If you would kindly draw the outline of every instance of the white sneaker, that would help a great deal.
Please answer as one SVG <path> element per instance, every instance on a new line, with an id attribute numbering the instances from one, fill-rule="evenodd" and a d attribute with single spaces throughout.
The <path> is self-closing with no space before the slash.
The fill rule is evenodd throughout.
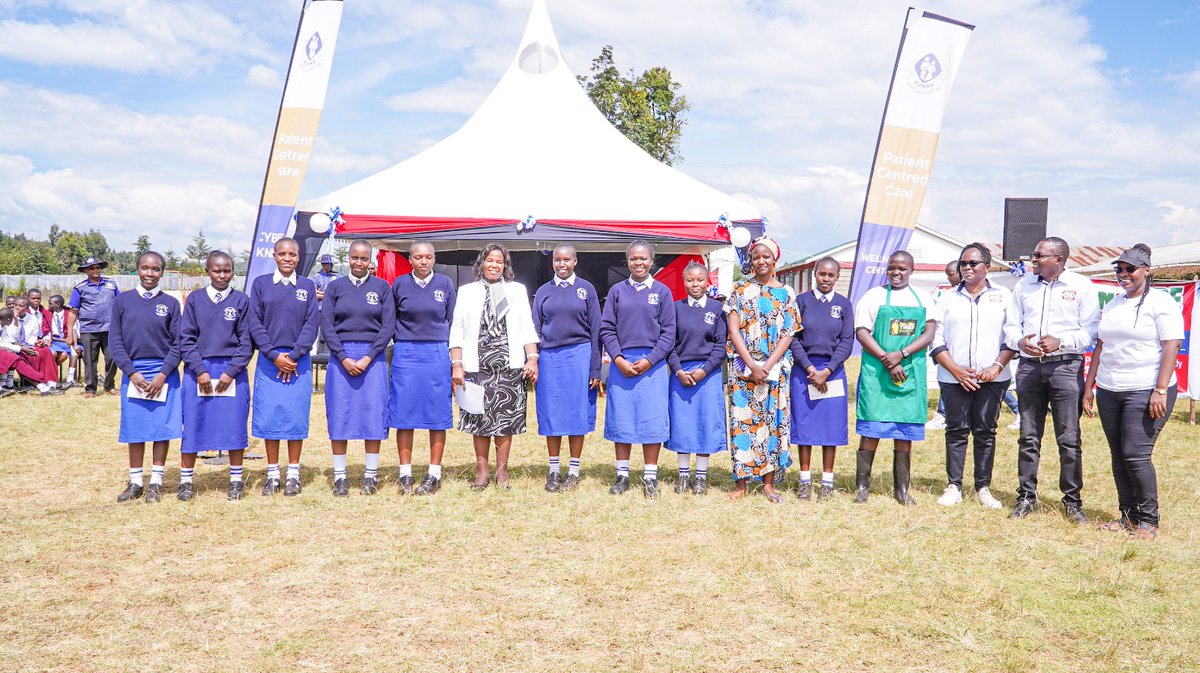
<path id="1" fill-rule="evenodd" d="M 944 415 L 935 413 L 935 415 L 925 424 L 925 428 L 931 430 L 938 430 L 945 429 L 946 425 Z"/>
<path id="2" fill-rule="evenodd" d="M 948 485 L 945 489 L 943 495 L 937 499 L 937 504 L 944 506 L 953 506 L 962 503 L 963 500 L 961 490 L 956 485 Z"/>
<path id="3" fill-rule="evenodd" d="M 1003 507 L 1002 503 L 993 496 L 988 488 L 984 487 L 976 491 L 976 498 L 980 505 L 992 509 L 1002 509 Z"/>

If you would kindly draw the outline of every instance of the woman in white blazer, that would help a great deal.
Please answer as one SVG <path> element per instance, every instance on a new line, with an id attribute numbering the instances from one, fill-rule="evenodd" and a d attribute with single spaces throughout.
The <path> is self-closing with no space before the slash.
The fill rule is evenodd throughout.
<path id="1" fill-rule="evenodd" d="M 489 481 L 489 449 L 493 437 L 496 445 L 496 484 L 508 489 L 508 462 L 512 436 L 526 432 L 527 395 L 524 378 L 535 383 L 537 378 L 538 341 L 526 288 L 513 280 L 512 260 L 507 249 L 499 243 L 488 243 L 480 253 L 474 265 L 474 282 L 460 288 L 454 310 L 449 341 L 453 384 L 459 388 L 470 382 L 483 388 L 483 413 L 471 413 L 460 408 L 460 429 L 473 435 L 473 443 L 476 457 L 476 477 L 470 489 L 478 491 L 487 488 Z"/>

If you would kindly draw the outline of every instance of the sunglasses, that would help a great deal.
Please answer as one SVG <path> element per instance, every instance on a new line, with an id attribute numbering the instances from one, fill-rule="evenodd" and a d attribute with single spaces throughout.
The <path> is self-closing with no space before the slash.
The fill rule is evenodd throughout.
<path id="1" fill-rule="evenodd" d="M 1136 267 L 1128 264 L 1122 263 L 1114 264 L 1115 271 L 1119 273 L 1130 274 L 1134 273 L 1140 267 Z"/>
<path id="2" fill-rule="evenodd" d="M 961 260 L 957 263 L 959 267 L 968 267 L 974 269 L 980 266 L 985 266 L 986 262 L 979 260 Z"/>
<path id="3" fill-rule="evenodd" d="M 1034 251 L 1031 255 L 1031 259 L 1041 259 L 1049 257 L 1061 257 L 1061 255 L 1050 253 L 1045 254 Z"/>

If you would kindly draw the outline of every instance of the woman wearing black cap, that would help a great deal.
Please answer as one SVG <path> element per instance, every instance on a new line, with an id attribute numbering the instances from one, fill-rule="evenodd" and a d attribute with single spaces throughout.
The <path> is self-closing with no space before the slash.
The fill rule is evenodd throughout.
<path id="1" fill-rule="evenodd" d="M 1112 455 L 1112 467 L 1119 500 L 1120 517 L 1115 521 L 1100 525 L 1101 530 L 1129 533 L 1131 538 L 1148 540 L 1157 537 L 1159 522 L 1156 476 L 1151 454 L 1157 437 L 1169 418 L 1176 400 L 1175 362 L 1185 334 L 1180 305 L 1166 292 L 1152 288 L 1151 253 L 1149 246 L 1138 244 L 1122 254 L 1114 264 L 1117 281 L 1126 293 L 1115 296 L 1102 310 L 1097 341 L 1086 379 L 1083 403 L 1085 412 L 1092 417 L 1097 407 Z"/>

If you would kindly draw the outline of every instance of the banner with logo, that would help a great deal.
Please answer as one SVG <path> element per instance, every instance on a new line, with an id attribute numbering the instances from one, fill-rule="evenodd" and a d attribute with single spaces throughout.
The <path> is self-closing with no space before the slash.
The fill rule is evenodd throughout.
<path id="1" fill-rule="evenodd" d="M 928 185 L 947 99 L 974 26 L 914 8 L 909 8 L 887 99 L 864 204 L 851 279 L 850 298 L 855 304 L 869 289 L 884 284 L 888 256 L 908 245 L 920 212 Z"/>
<path id="2" fill-rule="evenodd" d="M 287 233 L 311 155 L 325 99 L 343 8 L 343 0 L 313 0 L 302 13 L 286 80 L 262 193 L 246 280 L 247 289 L 257 276 L 271 273 L 275 268 L 273 257 L 273 245 Z"/>
<path id="3" fill-rule="evenodd" d="M 1190 342 L 1192 335 L 1192 327 L 1195 323 L 1197 282 L 1193 281 L 1165 282 L 1156 280 L 1153 287 L 1167 292 L 1179 303 L 1183 314 L 1185 335 L 1176 363 L 1177 390 L 1180 396 L 1187 394 L 1195 399 L 1200 399 L 1200 385 L 1196 391 L 1190 391 L 1189 382 L 1193 379 L 1193 375 L 1200 376 L 1200 372 L 1192 372 L 1192 367 L 1200 364 L 1190 362 Z M 1097 290 L 1101 308 L 1123 291 L 1115 281 L 1102 279 L 1091 279 Z M 1084 373 L 1090 363 L 1091 354 L 1090 350 L 1085 359 Z"/>

